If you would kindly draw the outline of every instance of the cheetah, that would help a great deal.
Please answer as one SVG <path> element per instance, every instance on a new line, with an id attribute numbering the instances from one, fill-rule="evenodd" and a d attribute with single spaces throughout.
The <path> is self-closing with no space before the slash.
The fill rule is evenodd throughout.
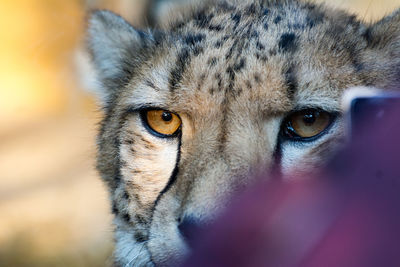
<path id="1" fill-rule="evenodd" d="M 88 20 L 88 45 L 91 58 L 101 90 L 105 114 L 98 137 L 98 169 L 109 191 L 114 217 L 116 249 L 115 247 L 115 266 L 160 266 L 178 264 L 190 251 L 188 240 L 187 226 L 195 227 L 212 221 L 225 206 L 234 192 L 254 182 L 252 176 L 262 170 L 277 170 L 285 176 L 310 172 L 322 166 L 332 152 L 342 144 L 345 136 L 341 97 L 349 87 L 368 86 L 394 91 L 400 84 L 400 9 L 375 23 L 367 23 L 344 11 L 301 0 L 218 0 L 194 3 L 157 29 L 144 31 L 136 29 L 119 16 L 108 11 L 95 11 Z"/>

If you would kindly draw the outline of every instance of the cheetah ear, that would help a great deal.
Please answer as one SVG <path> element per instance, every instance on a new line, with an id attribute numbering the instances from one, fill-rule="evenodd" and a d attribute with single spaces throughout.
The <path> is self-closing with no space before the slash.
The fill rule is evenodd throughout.
<path id="1" fill-rule="evenodd" d="M 391 89 L 400 89 L 400 8 L 398 10 L 380 20 L 380 21 L 368 26 L 363 34 L 367 44 L 366 50 L 364 54 L 364 59 L 375 74 L 371 74 L 377 77 L 375 86 Z"/>
<path id="2" fill-rule="evenodd" d="M 150 33 L 145 33 L 137 30 L 121 17 L 109 11 L 96 11 L 91 14 L 88 21 L 88 35 L 87 42 L 96 81 L 99 83 L 96 89 L 101 100 L 108 101 L 118 89 L 127 84 L 134 73 L 135 69 L 145 60 L 147 50 L 154 44 L 153 37 Z"/>

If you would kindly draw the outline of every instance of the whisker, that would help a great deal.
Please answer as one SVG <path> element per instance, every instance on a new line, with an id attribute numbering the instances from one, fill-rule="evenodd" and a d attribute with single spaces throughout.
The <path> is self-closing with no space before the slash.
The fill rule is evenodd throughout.
<path id="1" fill-rule="evenodd" d="M 136 256 L 137 257 L 135 257 L 126 264 L 125 267 L 134 266 L 135 266 L 135 264 L 141 254 L 141 253 L 147 242 L 144 242 L 141 247 L 139 251 Z M 133 263 L 133 265 L 130 264 Z"/>

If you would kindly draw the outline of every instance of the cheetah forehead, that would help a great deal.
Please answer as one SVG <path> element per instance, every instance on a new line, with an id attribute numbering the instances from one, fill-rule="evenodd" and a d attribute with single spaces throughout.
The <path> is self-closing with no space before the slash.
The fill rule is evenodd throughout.
<path id="1" fill-rule="evenodd" d="M 321 6 L 295 1 L 216 1 L 192 12 L 189 17 L 181 17 L 170 23 L 164 36 L 160 37 L 160 44 L 157 51 L 146 64 L 142 64 L 140 79 L 133 79 L 128 87 L 130 96 L 128 101 L 147 102 L 155 99 L 159 100 L 158 106 L 166 106 L 178 111 L 197 112 L 209 112 L 213 107 L 218 113 L 221 104 L 231 100 L 247 101 L 259 107 L 260 112 L 269 111 L 275 113 L 287 112 L 303 102 L 313 106 L 322 106 L 326 109 L 336 111 L 340 108 L 339 99 L 343 88 L 365 84 L 365 80 L 357 72 L 362 66 L 355 58 L 356 53 L 366 45 L 353 36 L 360 33 L 364 28 L 355 18 L 340 11 L 330 11 Z M 325 83 L 329 76 L 330 86 Z"/>

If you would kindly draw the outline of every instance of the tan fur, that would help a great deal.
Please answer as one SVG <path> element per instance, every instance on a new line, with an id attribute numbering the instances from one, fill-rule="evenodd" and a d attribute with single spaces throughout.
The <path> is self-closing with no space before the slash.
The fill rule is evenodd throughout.
<path id="1" fill-rule="evenodd" d="M 194 7 L 180 15 L 160 32 L 139 33 L 120 18 L 107 12 L 94 13 L 89 22 L 89 44 L 99 80 L 106 90 L 105 117 L 99 137 L 98 169 L 109 188 L 115 216 L 116 236 L 115 263 L 124 266 L 142 266 L 167 265 L 182 259 L 189 249 L 177 225 L 186 218 L 194 218 L 202 224 L 210 220 L 224 207 L 229 196 L 238 189 L 253 182 L 251 176 L 262 169 L 278 168 L 286 175 L 301 172 L 307 172 L 321 166 L 344 139 L 343 120 L 340 115 L 326 133 L 312 142 L 297 143 L 282 139 L 281 124 L 292 111 L 307 108 L 317 108 L 333 113 L 342 113 L 340 99 L 347 88 L 355 86 L 372 86 L 386 90 L 397 89 L 400 84 L 400 11 L 375 24 L 364 24 L 345 12 L 292 0 L 253 0 L 231 1 L 212 1 L 207 5 Z M 147 130 L 140 116 L 141 108 L 161 108 L 178 114 L 182 120 L 181 134 L 174 138 L 159 138 Z"/>

